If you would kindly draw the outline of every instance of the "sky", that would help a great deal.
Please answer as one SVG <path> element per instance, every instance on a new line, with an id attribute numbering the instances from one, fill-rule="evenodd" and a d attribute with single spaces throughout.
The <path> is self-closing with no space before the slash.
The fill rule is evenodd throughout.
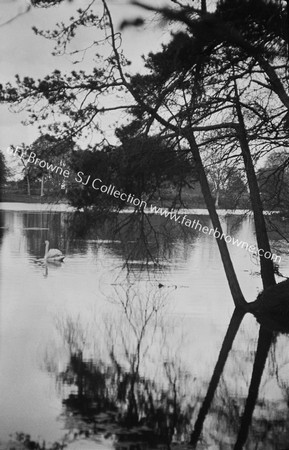
<path id="1" fill-rule="evenodd" d="M 78 67 L 73 65 L 68 57 L 56 57 L 51 55 L 53 48 L 53 42 L 35 35 L 31 28 L 35 25 L 40 29 L 53 29 L 56 22 L 63 20 L 65 22 L 73 15 L 75 10 L 80 7 L 84 8 L 88 4 L 88 0 L 75 0 L 71 3 L 67 0 L 60 5 L 47 8 L 31 8 L 28 13 L 21 15 L 30 3 L 26 0 L 0 0 L 0 60 L 1 66 L 0 83 L 13 82 L 16 73 L 22 76 L 26 75 L 36 78 L 40 78 L 50 73 L 57 68 L 63 71 L 70 71 Z M 143 29 L 138 29 L 131 27 L 124 30 L 122 38 L 125 54 L 132 62 L 133 69 L 141 70 L 142 64 L 141 55 L 146 54 L 152 50 L 157 50 L 161 48 L 161 43 L 168 40 L 169 34 L 164 25 L 160 27 L 160 22 L 153 13 L 145 13 L 146 23 Z M 37 125 L 25 126 L 20 123 L 27 117 L 24 111 L 20 113 L 10 112 L 7 105 L 0 105 L 0 124 L 1 128 L 0 141 L 0 148 L 4 153 L 9 145 L 30 145 L 39 135 Z M 145 14 L 138 7 L 130 5 L 126 0 L 107 0 L 115 23 L 117 27 L 123 19 L 134 18 Z M 77 39 L 77 43 L 80 47 L 91 39 L 91 31 L 82 32 Z M 159 6 L 163 5 L 165 0 L 155 0 L 152 4 Z M 88 62 L 83 61 L 82 68 L 89 70 Z M 11 18 L 18 17 L 6 24 Z M 102 1 L 97 0 L 100 6 Z"/>

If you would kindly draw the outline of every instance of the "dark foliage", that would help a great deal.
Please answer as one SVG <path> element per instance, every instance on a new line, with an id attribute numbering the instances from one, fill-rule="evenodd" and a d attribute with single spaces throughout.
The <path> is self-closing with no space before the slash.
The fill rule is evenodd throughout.
<path id="1" fill-rule="evenodd" d="M 160 388 L 151 380 L 140 377 L 138 373 L 125 371 L 113 358 L 113 363 L 109 365 L 105 364 L 100 361 L 84 360 L 81 351 L 77 354 L 72 355 L 66 370 L 59 375 L 57 382 L 76 387 L 76 391 L 68 396 L 63 402 L 69 414 L 80 415 L 87 423 L 92 425 L 91 432 L 102 432 L 105 426 L 101 413 L 106 413 L 110 424 L 120 425 L 126 427 L 127 433 L 125 429 L 114 426 L 113 430 L 119 441 L 128 439 L 146 442 L 151 444 L 164 443 L 170 444 L 174 429 L 180 434 L 186 430 L 190 423 L 190 410 L 182 410 L 180 400 L 174 390 L 168 390 Z M 133 431 L 128 429 L 134 425 Z"/>
<path id="2" fill-rule="evenodd" d="M 140 199 L 150 197 L 159 192 L 162 187 L 166 185 L 176 186 L 179 190 L 187 184 L 193 173 L 193 166 L 185 150 L 176 150 L 173 145 L 169 146 L 161 138 L 141 136 L 129 138 L 123 130 L 119 130 L 118 136 L 122 141 L 122 145 L 114 148 L 106 148 L 102 150 L 90 150 L 73 152 L 70 162 L 70 166 L 75 173 L 81 172 L 82 183 L 72 182 L 68 189 L 68 197 L 72 204 L 79 208 L 96 205 L 100 208 L 115 206 L 122 209 L 127 204 L 121 200 L 105 194 L 96 189 L 92 185 L 93 180 L 99 179 L 94 185 L 98 189 L 101 184 L 114 185 L 116 189 L 126 193 L 127 195 L 131 194 Z"/>

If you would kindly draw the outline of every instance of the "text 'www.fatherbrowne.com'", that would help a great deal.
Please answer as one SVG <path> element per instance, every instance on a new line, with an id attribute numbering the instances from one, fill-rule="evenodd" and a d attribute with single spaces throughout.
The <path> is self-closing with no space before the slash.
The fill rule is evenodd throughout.
<path id="1" fill-rule="evenodd" d="M 151 213 L 166 217 L 175 222 L 185 226 L 189 228 L 197 230 L 209 235 L 213 236 L 217 239 L 222 239 L 226 241 L 226 243 L 231 243 L 235 246 L 244 249 L 244 248 L 251 253 L 256 254 L 260 256 L 264 256 L 265 259 L 271 259 L 272 261 L 280 263 L 281 261 L 281 257 L 275 254 L 268 251 L 265 252 L 263 249 L 259 249 L 256 245 L 251 245 L 247 242 L 231 236 L 220 232 L 217 228 L 211 228 L 202 225 L 198 219 L 190 220 L 187 216 L 187 214 L 182 215 L 178 215 L 175 211 L 171 211 L 151 205 L 150 210 Z"/>

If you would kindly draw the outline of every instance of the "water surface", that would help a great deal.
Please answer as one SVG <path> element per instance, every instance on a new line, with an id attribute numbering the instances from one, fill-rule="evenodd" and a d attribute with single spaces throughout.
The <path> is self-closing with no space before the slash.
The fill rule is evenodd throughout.
<path id="1" fill-rule="evenodd" d="M 145 423 L 152 406 L 166 416 L 176 442 L 184 442 L 191 433 L 214 369 L 234 308 L 215 241 L 212 237 L 194 230 L 185 230 L 159 217 L 152 218 L 149 226 L 136 219 L 133 224 L 128 222 L 115 234 L 115 221 L 96 222 L 89 233 L 76 233 L 72 223 L 72 215 L 67 212 L 43 211 L 8 211 L 2 213 L 1 234 L 1 257 L 0 352 L 1 368 L 0 383 L 1 410 L 0 438 L 5 441 L 10 434 L 21 431 L 50 442 L 61 439 L 64 434 L 78 427 L 91 426 L 91 416 L 97 424 L 98 447 L 117 445 L 99 426 L 101 414 L 121 414 L 133 422 L 136 415 Z M 203 427 L 204 448 L 224 442 L 233 448 L 248 392 L 259 333 L 259 325 L 254 317 L 247 315 L 242 322 L 227 361 Z M 289 391 L 288 376 L 288 340 L 286 335 L 277 335 L 270 347 L 255 409 L 247 448 L 253 448 L 262 433 L 268 449 L 275 438 L 281 444 L 286 441 Z M 244 249 L 228 246 L 246 300 L 253 301 L 262 288 L 256 260 Z M 223 216 L 222 221 L 226 233 L 253 244 L 255 240 L 252 217 Z M 66 255 L 64 264 L 43 264 L 44 242 L 48 238 L 52 247 L 60 248 Z M 285 243 L 276 232 L 271 234 L 273 246 L 283 256 L 279 269 L 284 276 L 289 276 L 289 257 Z M 133 379 L 136 404 L 133 409 L 128 393 Z M 208 216 L 196 216 L 204 225 L 211 226 Z M 289 223 L 282 221 L 283 230 L 288 231 Z M 124 393 L 120 397 L 120 382 Z"/>

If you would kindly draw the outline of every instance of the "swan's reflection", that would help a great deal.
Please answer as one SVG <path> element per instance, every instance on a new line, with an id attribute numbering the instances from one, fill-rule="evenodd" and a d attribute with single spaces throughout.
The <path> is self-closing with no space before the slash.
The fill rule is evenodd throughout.
<path id="1" fill-rule="evenodd" d="M 61 267 L 64 263 L 60 261 L 48 261 L 43 258 L 33 258 L 32 261 L 39 269 L 39 271 L 41 271 L 44 277 L 47 277 L 49 272 L 49 269 L 54 270 L 56 270 Z"/>
<path id="2" fill-rule="evenodd" d="M 61 267 L 63 263 L 59 261 L 45 261 L 44 259 L 43 264 L 43 275 L 45 278 L 48 277 L 49 268 L 52 268 Z"/>

